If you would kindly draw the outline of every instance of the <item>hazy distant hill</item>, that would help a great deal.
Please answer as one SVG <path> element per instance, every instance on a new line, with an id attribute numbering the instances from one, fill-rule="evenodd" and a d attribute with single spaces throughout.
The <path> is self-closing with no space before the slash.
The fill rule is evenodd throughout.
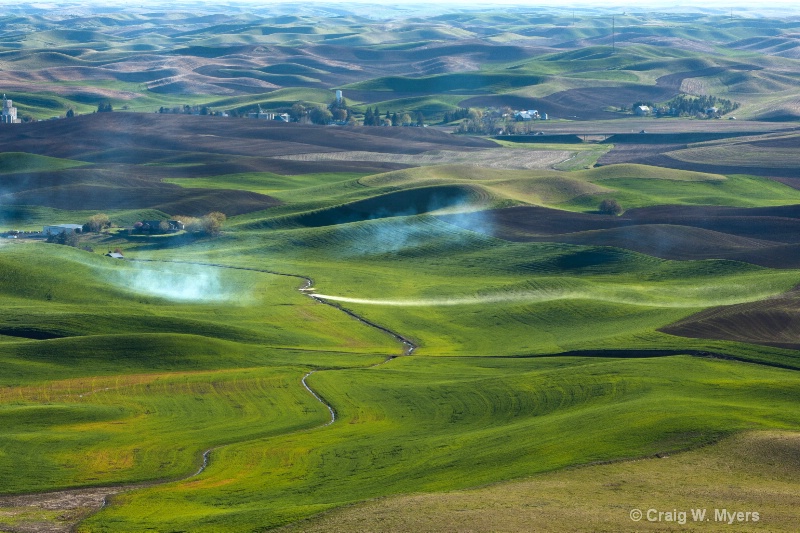
<path id="1" fill-rule="evenodd" d="M 464 10 L 427 18 L 402 7 L 377 9 L 344 4 L 340 7 L 282 6 L 250 10 L 234 6 L 164 11 L 82 7 L 78 12 L 47 12 L 36 6 L 17 6 L 0 19 L 0 88 L 18 102 L 21 115 L 42 118 L 64 115 L 69 107 L 79 113 L 90 112 L 107 100 L 117 109 L 149 112 L 197 104 L 219 111 L 248 111 L 260 104 L 265 110 L 286 111 L 295 102 L 317 105 L 331 103 L 334 88 L 343 88 L 351 104 L 378 105 L 381 111 L 422 113 L 428 121 L 440 121 L 444 112 L 469 105 L 541 109 L 553 118 L 585 120 L 622 117 L 618 110 L 638 102 L 664 103 L 679 94 L 711 95 L 741 102 L 740 116 L 773 120 L 792 120 L 800 116 L 800 106 L 796 89 L 800 70 L 800 17 L 764 18 L 753 12 L 653 13 L 618 14 L 599 8 L 547 11 L 511 7 L 499 13 Z"/>

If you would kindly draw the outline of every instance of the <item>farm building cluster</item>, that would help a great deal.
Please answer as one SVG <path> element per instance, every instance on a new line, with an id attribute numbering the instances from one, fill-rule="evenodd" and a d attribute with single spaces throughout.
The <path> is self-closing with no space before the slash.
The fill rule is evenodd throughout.
<path id="1" fill-rule="evenodd" d="M 536 120 L 548 120 L 548 117 L 547 113 L 541 114 L 538 110 L 533 109 L 529 110 L 517 110 L 513 111 L 513 116 L 516 121 L 526 122 Z"/>
<path id="2" fill-rule="evenodd" d="M 184 230 L 185 226 L 183 222 L 178 220 L 166 220 L 162 221 L 156 220 L 144 220 L 136 223 L 133 226 L 133 232 L 138 233 L 158 234 L 175 233 Z"/>
<path id="3" fill-rule="evenodd" d="M 258 110 L 247 114 L 247 118 L 253 119 L 270 120 L 277 120 L 283 122 L 290 122 L 292 117 L 287 113 L 283 113 L 281 114 L 266 112 L 262 110 L 260 104 L 258 106 Z"/>
<path id="4" fill-rule="evenodd" d="M 183 222 L 179 220 L 145 220 L 134 223 L 131 229 L 131 233 L 154 234 L 160 234 L 175 233 L 184 230 L 185 226 Z M 89 231 L 87 225 L 66 223 L 66 224 L 44 225 L 41 235 L 45 237 L 58 235 L 62 233 L 81 233 Z"/>
<path id="5" fill-rule="evenodd" d="M 2 110 L 0 114 L 0 123 L 7 124 L 19 123 L 22 121 L 17 116 L 17 108 L 13 106 L 12 100 L 7 99 L 5 93 L 3 96 L 3 101 Z"/>
<path id="6" fill-rule="evenodd" d="M 83 225 L 79 224 L 59 224 L 57 225 L 47 225 L 43 227 L 42 234 L 45 236 L 58 235 L 61 233 L 81 233 L 83 230 Z"/>

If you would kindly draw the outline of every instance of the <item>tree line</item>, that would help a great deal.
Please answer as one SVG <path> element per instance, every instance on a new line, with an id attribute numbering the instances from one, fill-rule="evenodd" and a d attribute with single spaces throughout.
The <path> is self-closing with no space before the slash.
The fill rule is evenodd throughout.
<path id="1" fill-rule="evenodd" d="M 421 111 L 417 111 L 413 117 L 408 113 L 387 112 L 383 117 L 377 105 L 375 108 L 369 107 L 365 110 L 363 125 L 368 126 L 423 126 L 425 122 L 425 117 Z"/>
<path id="2" fill-rule="evenodd" d="M 46 242 L 74 247 L 79 247 L 81 243 L 81 236 L 91 233 L 100 233 L 114 226 L 106 213 L 99 213 L 90 217 L 78 231 L 62 231 L 58 233 L 51 233 L 46 237 Z M 182 222 L 185 233 L 214 236 L 220 234 L 227 217 L 224 213 L 214 211 L 200 217 L 176 215 L 172 219 Z M 131 233 L 166 233 L 172 230 L 168 221 L 160 221 L 158 228 L 144 229 L 144 223 L 140 221 L 133 224 Z M 92 251 L 90 246 L 81 247 L 88 251 Z M 129 231 L 123 230 L 123 234 Z"/>
<path id="3" fill-rule="evenodd" d="M 454 121 L 469 118 L 470 116 L 470 108 L 460 108 L 453 111 L 446 111 L 443 116 L 441 124 L 447 124 Z"/>
<path id="4" fill-rule="evenodd" d="M 655 104 L 652 102 L 637 102 L 633 104 L 632 109 L 633 110 L 640 106 L 648 106 L 656 116 L 721 116 L 731 112 L 739 108 L 740 104 L 737 102 L 721 98 L 711 95 L 706 95 L 697 97 L 681 94 L 663 104 Z"/>

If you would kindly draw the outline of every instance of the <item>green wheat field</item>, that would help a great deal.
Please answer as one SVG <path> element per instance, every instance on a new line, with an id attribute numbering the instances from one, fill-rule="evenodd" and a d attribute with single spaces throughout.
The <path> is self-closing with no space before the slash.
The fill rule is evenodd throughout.
<path id="1" fill-rule="evenodd" d="M 235 11 L 225 16 L 113 11 L 70 21 L 47 17 L 32 6 L 18 9 L 0 32 L 0 80 L 29 119 L 74 111 L 70 117 L 0 128 L 0 498 L 0 531 L 142 532 L 365 531 L 793 531 L 800 506 L 800 194 L 797 123 L 797 17 L 730 19 L 725 13 L 671 15 L 673 24 L 656 24 L 646 13 L 617 16 L 615 48 L 608 47 L 606 11 L 587 8 L 577 13 L 516 10 L 413 14 L 387 8 L 394 31 L 351 10 L 332 18 L 307 7 L 298 14 Z M 427 127 L 292 124 L 213 115 L 213 111 L 290 110 L 294 104 L 328 105 L 333 87 L 345 91 L 355 121 L 369 109 L 424 117 Z M 736 120 L 702 117 L 636 118 L 629 109 L 635 101 L 665 105 L 677 94 L 712 94 L 740 102 Z M 554 110 L 538 135 L 456 134 L 452 131 L 521 103 Z M 199 218 L 212 211 L 227 215 L 219 231 L 142 232 L 141 221 Z M 102 212 L 111 226 L 81 233 L 77 247 L 48 242 L 38 233 L 46 224 L 85 223 Z M 650 519 L 649 509 L 689 513 L 683 517 Z M 207 108 L 212 113 L 152 112 L 182 106 Z M 690 509 L 708 509 L 709 522 L 694 521 Z M 93 112 L 102 102 L 113 102 L 114 113 Z M 604 212 L 603 200 L 619 205 L 615 213 Z M 448 122 L 460 108 L 473 112 Z"/>

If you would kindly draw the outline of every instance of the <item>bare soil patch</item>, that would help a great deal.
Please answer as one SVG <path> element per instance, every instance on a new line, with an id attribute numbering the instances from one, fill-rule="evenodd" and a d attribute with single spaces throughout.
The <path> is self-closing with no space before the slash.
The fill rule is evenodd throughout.
<path id="1" fill-rule="evenodd" d="M 800 268 L 800 206 L 787 206 L 750 209 L 706 206 L 663 206 L 629 210 L 619 217 L 569 212 L 533 206 L 522 206 L 455 216 L 439 216 L 442 220 L 463 227 L 490 227 L 495 237 L 518 242 L 557 242 L 595 246 L 609 246 L 627 249 L 670 260 L 708 259 L 730 259 L 773 268 Z"/>
<path id="2" fill-rule="evenodd" d="M 502 148 L 495 149 L 475 150 L 469 152 L 452 150 L 439 150 L 415 154 L 392 154 L 362 151 L 331 152 L 325 153 L 278 156 L 278 159 L 305 161 L 357 161 L 401 164 L 410 166 L 460 164 L 488 168 L 511 169 L 547 169 L 570 158 L 574 153 L 561 150 L 522 150 Z"/>
<path id="3" fill-rule="evenodd" d="M 545 132 L 583 135 L 637 133 L 643 130 L 654 133 L 695 133 L 706 132 L 710 133 L 763 134 L 774 132 L 781 132 L 788 133 L 794 131 L 794 126 L 785 124 L 742 120 L 711 120 L 680 118 L 635 117 L 634 116 L 616 115 L 616 119 L 579 122 L 568 122 L 542 121 L 537 124 Z"/>
<path id="4" fill-rule="evenodd" d="M 16 496 L 0 496 L 0 530 L 16 533 L 70 533 L 78 523 L 104 506 L 107 498 L 126 489 L 119 487 L 101 487 L 99 488 L 78 489 Z"/>
<path id="5" fill-rule="evenodd" d="M 783 165 L 773 166 L 768 163 L 764 166 L 750 166 L 744 167 L 726 164 L 720 160 L 710 160 L 706 163 L 683 161 L 665 154 L 644 157 L 633 162 L 682 170 L 687 170 L 727 175 L 736 174 L 745 174 L 771 178 L 800 178 L 800 167 L 787 167 Z"/>
<path id="6" fill-rule="evenodd" d="M 570 119 L 580 121 L 609 120 L 624 117 L 619 113 L 608 111 L 607 108 L 628 105 L 637 101 L 667 101 L 678 92 L 674 88 L 665 86 L 627 85 L 622 87 L 605 87 L 579 88 L 558 92 L 542 98 L 529 98 L 516 95 L 501 95 L 479 96 L 460 101 L 459 105 L 465 107 L 502 107 L 507 106 L 517 109 L 537 109 L 548 114 L 551 119 Z"/>
<path id="7" fill-rule="evenodd" d="M 665 333 L 685 337 L 720 340 L 728 340 L 793 349 L 800 349 L 800 291 L 796 288 L 791 291 L 775 297 L 755 302 L 717 307 L 703 311 L 661 329 Z"/>
<path id="8" fill-rule="evenodd" d="M 598 159 L 598 165 L 606 165 L 626 163 L 635 163 L 651 157 L 658 156 L 664 153 L 682 148 L 686 146 L 685 144 L 629 144 L 615 144 L 613 148 Z"/>
<path id="9" fill-rule="evenodd" d="M 800 504 L 794 477 L 800 470 L 797 458 L 800 450 L 800 437 L 797 433 L 760 431 L 733 436 L 717 444 L 686 452 L 673 454 L 659 453 L 651 457 L 567 469 L 536 475 L 529 478 L 460 491 L 392 496 L 359 503 L 329 511 L 277 530 L 283 532 L 407 531 L 424 532 L 454 531 L 465 532 L 526 531 L 556 532 L 677 531 L 796 531 L 796 507 Z M 665 508 L 686 510 L 705 506 L 712 515 L 702 525 L 691 529 L 692 517 L 689 512 L 686 524 L 642 521 L 633 523 L 629 513 L 636 508 L 657 507 L 663 501 Z M 714 521 L 714 508 L 729 509 L 735 504 L 738 508 L 760 510 L 760 522 L 734 525 Z"/>
<path id="10" fill-rule="evenodd" d="M 261 210 L 280 204 L 278 200 L 270 196 L 246 191 L 213 189 L 189 189 L 160 181 L 165 177 L 169 177 L 169 167 L 159 167 L 163 172 L 152 172 L 150 167 L 120 165 L 100 165 L 49 172 L 12 174 L 5 176 L 0 202 L 6 205 L 29 205 L 71 210 L 76 208 L 94 210 L 155 208 L 165 212 L 199 216 L 212 211 L 221 211 L 230 216 Z M 195 167 L 172 167 L 172 170 L 181 170 L 190 174 Z"/>
<path id="11" fill-rule="evenodd" d="M 127 187 L 121 184 L 113 186 L 90 184 L 80 184 L 31 190 L 0 196 L 0 203 L 11 205 L 35 205 L 67 210 L 77 208 L 90 210 L 139 209 L 153 208 L 168 213 L 179 213 L 194 216 L 200 216 L 212 211 L 220 211 L 230 216 L 261 210 L 280 204 L 278 200 L 269 196 L 246 191 L 207 189 L 186 189 L 176 185 L 152 182 L 142 187 Z"/>
<path id="12" fill-rule="evenodd" d="M 0 129 L 0 141 L 7 152 L 25 152 L 86 161 L 93 164 L 79 169 L 7 175 L 0 193 L 0 201 L 7 205 L 33 205 L 64 209 L 100 210 L 154 208 L 169 213 L 199 215 L 219 210 L 230 216 L 266 209 L 279 203 L 275 198 L 251 192 L 213 189 L 188 189 L 161 181 L 166 178 L 195 177 L 251 172 L 271 172 L 281 174 L 297 174 L 319 172 L 352 172 L 379 173 L 415 165 L 415 154 L 440 151 L 455 157 L 469 157 L 477 149 L 488 157 L 497 144 L 487 140 L 453 135 L 421 128 L 347 128 L 310 126 L 251 120 L 213 117 L 120 113 L 100 113 L 66 120 L 27 124 Z M 274 158 L 291 154 L 312 154 L 349 152 L 357 148 L 378 155 L 371 161 L 354 161 L 348 157 L 335 157 L 334 160 L 293 161 Z"/>
<path id="13" fill-rule="evenodd" d="M 265 121 L 212 117 L 131 113 L 99 113 L 65 120 L 23 124 L 15 128 L 0 128 L 0 139 L 5 151 L 18 151 L 78 159 L 97 157 L 103 152 L 122 149 L 129 154 L 143 150 L 168 150 L 178 152 L 197 152 L 261 157 L 330 151 L 365 150 L 376 152 L 414 154 L 439 149 L 497 148 L 496 143 L 478 138 L 452 135 L 427 128 L 385 128 L 325 127 Z M 135 163 L 151 163 L 151 158 L 143 157 Z"/>

